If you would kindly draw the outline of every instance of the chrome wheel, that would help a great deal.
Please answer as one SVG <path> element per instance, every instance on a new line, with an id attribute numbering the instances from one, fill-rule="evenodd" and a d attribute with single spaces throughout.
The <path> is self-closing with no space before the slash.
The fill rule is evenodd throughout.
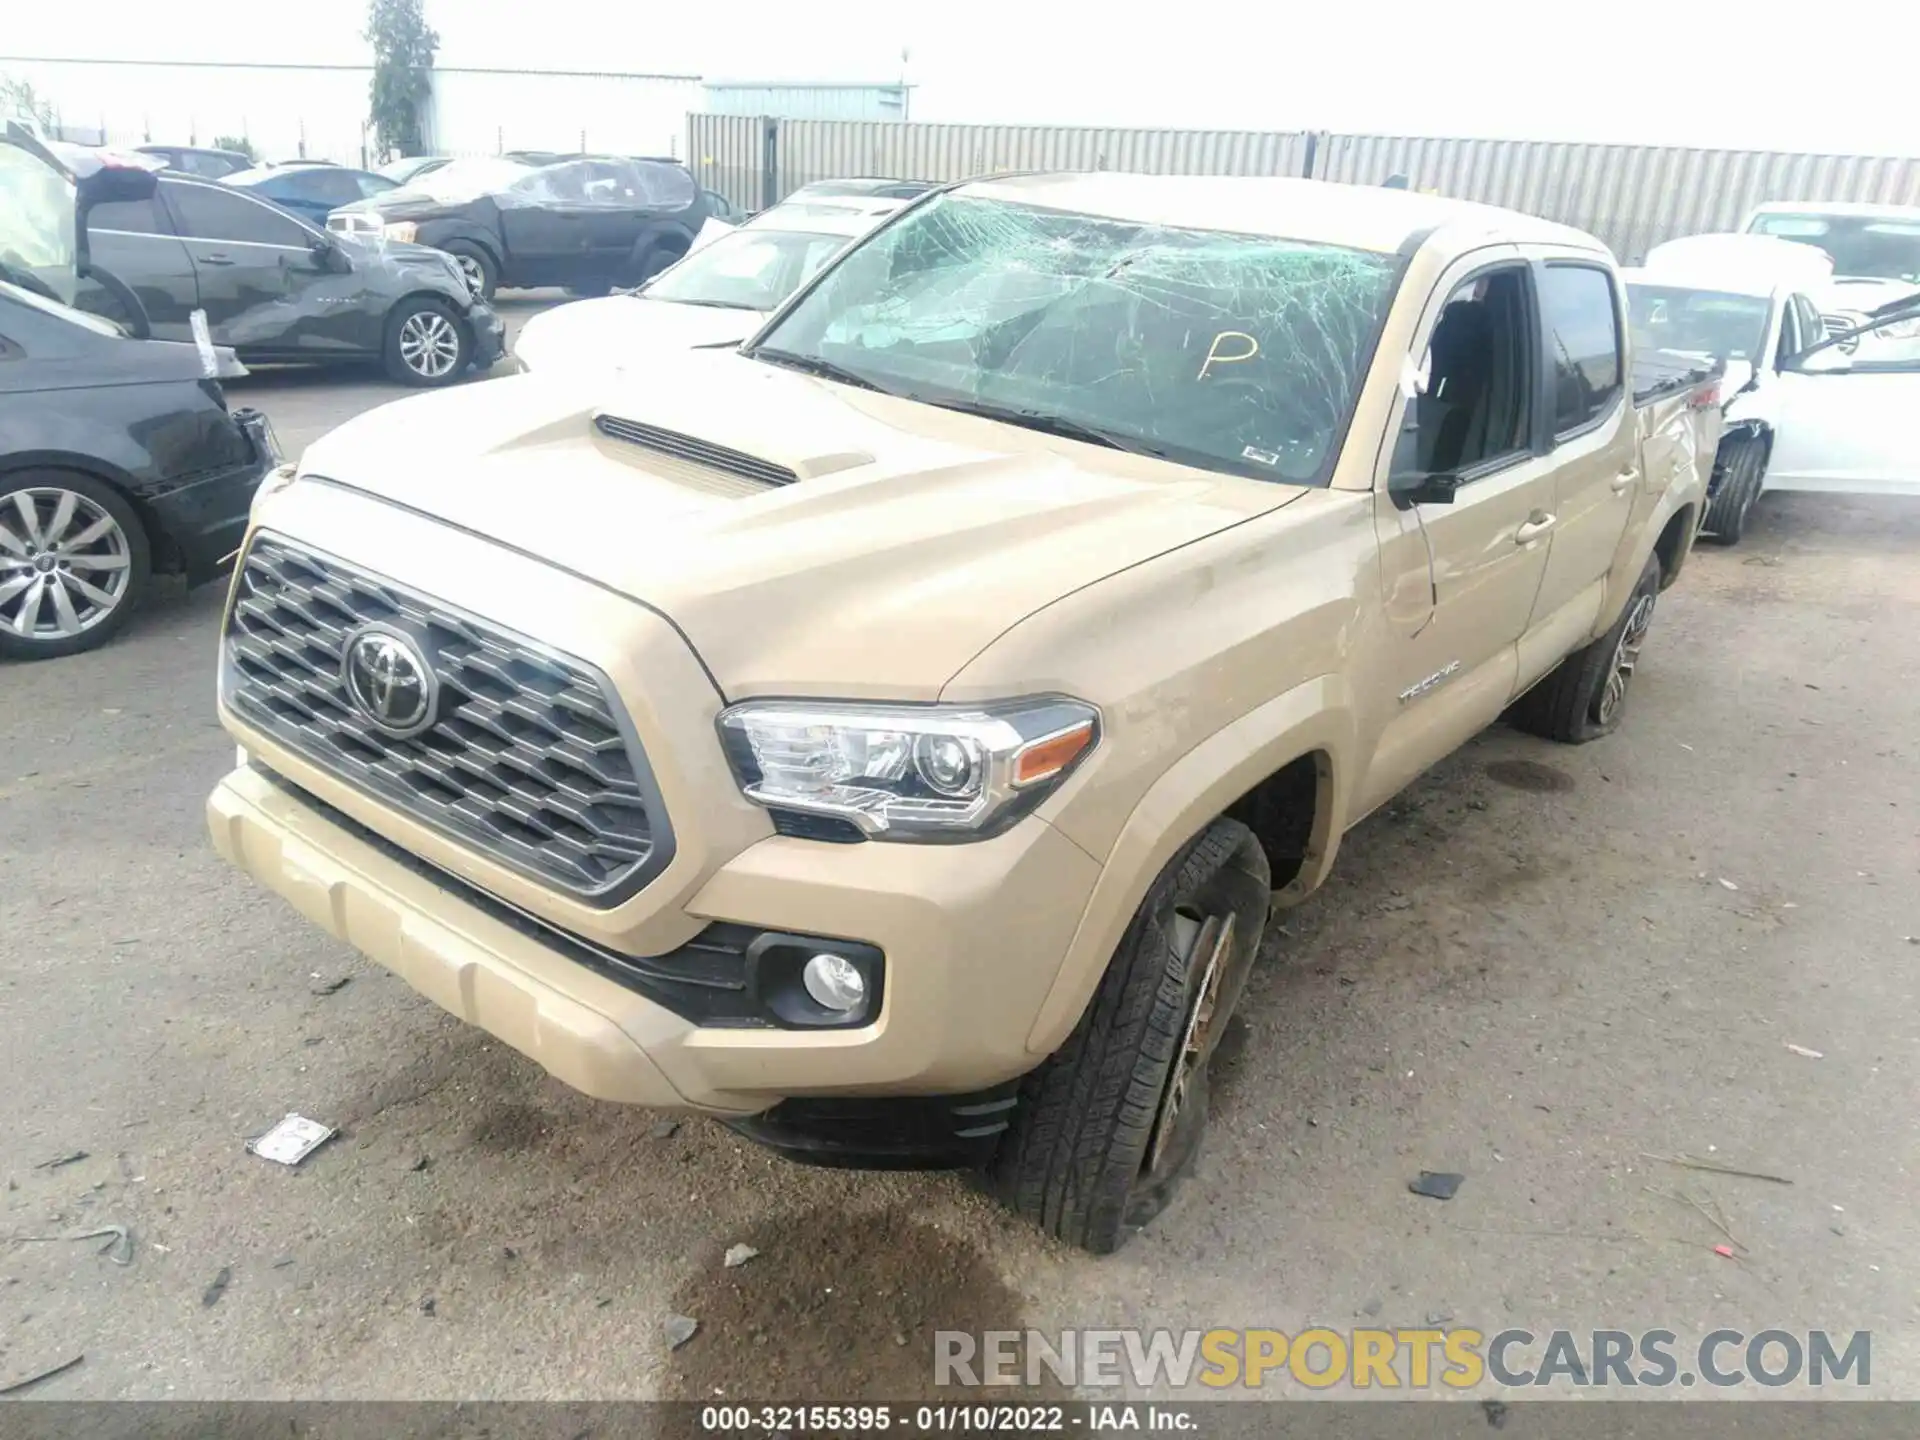
<path id="1" fill-rule="evenodd" d="M 132 578 L 133 556 L 130 538 L 111 514 L 89 497 L 61 487 L 20 489 L 0 499 L 0 627 L 27 641 L 60 642 L 89 632 L 109 619 L 124 603 Z"/>
<path id="2" fill-rule="evenodd" d="M 401 361 L 413 373 L 427 379 L 438 380 L 451 374 L 459 362 L 461 347 L 460 336 L 453 322 L 436 310 L 421 310 L 407 317 L 401 327 L 398 339 Z"/>
<path id="3" fill-rule="evenodd" d="M 1181 910 L 1172 917 L 1173 941 L 1184 953 L 1189 967 L 1202 966 L 1199 984 L 1174 1058 L 1146 1154 L 1143 1173 L 1150 1175 L 1163 1169 L 1188 1116 L 1189 1102 L 1197 1098 L 1204 1072 L 1225 1019 L 1219 1003 L 1233 948 L 1236 920 L 1233 914 L 1213 914 L 1199 919 Z"/>
<path id="4" fill-rule="evenodd" d="M 1611 722 L 1623 702 L 1651 623 L 1658 594 L 1650 591 L 1635 598 L 1615 651 L 1605 685 L 1595 710 L 1594 723 L 1604 726 Z"/>

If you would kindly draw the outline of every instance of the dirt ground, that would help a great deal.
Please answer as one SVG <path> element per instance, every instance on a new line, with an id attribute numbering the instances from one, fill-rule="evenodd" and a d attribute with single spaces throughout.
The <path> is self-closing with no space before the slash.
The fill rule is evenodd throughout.
<path id="1" fill-rule="evenodd" d="M 1920 504 L 1770 496 L 1741 548 L 1702 552 L 1662 605 L 1623 730 L 1577 750 L 1493 729 L 1349 836 L 1326 892 L 1285 918 L 1246 994 L 1198 1171 L 1154 1228 L 1105 1261 L 1069 1252 L 1002 1214 L 958 1176 L 872 1176 L 794 1168 L 718 1127 L 586 1101 L 341 948 L 219 862 L 206 842 L 201 800 L 234 753 L 212 718 L 217 592 L 169 597 L 104 653 L 0 673 L 0 1235 L 0 1385 L 81 1354 L 85 1361 L 33 1391 L 48 1398 L 913 1398 L 930 1393 L 934 1329 L 1470 1324 L 1481 1328 L 1871 1329 L 1875 1394 L 1920 1398 L 1920 1005 L 1920 711 Z M 252 389 L 294 447 L 390 390 L 295 376 Z M 249 1156 L 242 1142 L 291 1110 L 340 1126 L 343 1134 L 294 1171 Z M 1647 1157 L 1685 1153 L 1791 1180 L 1781 1184 L 1678 1169 Z M 1408 1194 L 1421 1169 L 1467 1176 L 1450 1203 Z M 1724 1235 L 1687 1197 L 1721 1213 L 1741 1258 L 1715 1255 Z M 54 1238 L 126 1226 L 129 1245 Z M 673 1315 L 700 1325 L 678 1351 L 664 1337 Z M 760 1253 L 735 1269 L 721 1255 L 739 1242 Z"/>

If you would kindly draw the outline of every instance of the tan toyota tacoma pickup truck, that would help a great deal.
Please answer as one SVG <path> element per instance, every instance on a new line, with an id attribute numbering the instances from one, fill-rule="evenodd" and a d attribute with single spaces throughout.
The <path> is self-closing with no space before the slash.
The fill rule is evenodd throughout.
<path id="1" fill-rule="evenodd" d="M 1005 1201 L 1069 1242 L 1106 1252 L 1163 1206 L 1204 1128 L 1208 1061 L 1254 961 L 1269 914 L 1321 885 L 1347 829 L 1502 713 L 1546 738 L 1579 743 L 1617 725 L 1659 594 L 1687 557 L 1720 422 L 1711 375 L 1653 372 L 1637 395 L 1614 260 L 1593 238 L 1521 215 L 1399 192 L 1309 182 L 1093 175 L 977 180 L 918 200 L 806 286 L 744 347 L 643 360 L 617 377 L 508 377 L 385 406 L 336 429 L 261 492 L 223 629 L 218 706 L 242 753 L 208 805 L 217 849 L 318 924 L 593 1097 L 711 1114 L 796 1159 L 860 1167 L 979 1166 Z"/>

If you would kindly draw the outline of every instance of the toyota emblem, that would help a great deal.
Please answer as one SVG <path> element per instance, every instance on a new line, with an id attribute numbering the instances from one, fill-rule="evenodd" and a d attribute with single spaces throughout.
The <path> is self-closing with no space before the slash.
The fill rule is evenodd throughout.
<path id="1" fill-rule="evenodd" d="M 346 645 L 341 680 L 354 705 L 381 731 L 397 739 L 419 734 L 434 723 L 439 685 L 422 650 L 412 638 L 399 631 L 383 627 L 368 627 L 357 632 Z"/>

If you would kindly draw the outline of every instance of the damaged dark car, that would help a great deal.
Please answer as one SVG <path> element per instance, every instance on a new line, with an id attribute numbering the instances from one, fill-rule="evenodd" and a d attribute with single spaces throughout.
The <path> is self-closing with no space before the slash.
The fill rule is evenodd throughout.
<path id="1" fill-rule="evenodd" d="M 281 457 L 270 426 L 257 411 L 230 408 L 222 381 L 246 373 L 229 348 L 151 338 L 139 298 L 115 275 L 92 261 L 87 227 L 91 209 L 152 195 L 154 172 L 82 155 L 71 160 L 46 148 L 20 126 L 0 132 L 0 659 L 40 659 L 73 654 L 102 645 L 127 623 L 159 574 L 178 574 L 191 586 L 222 574 L 244 532 L 254 494 Z M 118 294 L 129 320 L 121 325 L 78 310 L 70 303 L 85 285 Z"/>
<path id="2" fill-rule="evenodd" d="M 490 306 L 472 292 L 458 266 L 439 250 L 322 231 L 275 206 L 226 185 L 166 174 L 150 197 L 102 203 L 91 212 L 92 254 L 136 292 L 156 338 L 188 341 L 193 311 L 204 310 L 213 342 L 232 347 L 246 364 L 380 363 L 393 379 L 415 387 L 441 386 L 495 363 L 503 351 L 504 326 Z M 103 286 L 87 285 L 76 303 L 111 320 L 125 320 L 124 306 Z"/>
<path id="3" fill-rule="evenodd" d="M 421 186 L 404 188 L 334 211 L 327 224 L 335 233 L 380 235 L 390 241 L 431 246 L 454 258 L 479 296 L 490 299 L 498 287 L 562 286 L 579 295 L 601 295 L 616 287 L 638 285 L 686 254 L 709 213 L 709 201 L 688 170 L 675 160 L 591 156 L 518 173 L 495 166 L 428 175 Z M 450 183 L 456 173 L 476 175 L 472 185 Z"/>

